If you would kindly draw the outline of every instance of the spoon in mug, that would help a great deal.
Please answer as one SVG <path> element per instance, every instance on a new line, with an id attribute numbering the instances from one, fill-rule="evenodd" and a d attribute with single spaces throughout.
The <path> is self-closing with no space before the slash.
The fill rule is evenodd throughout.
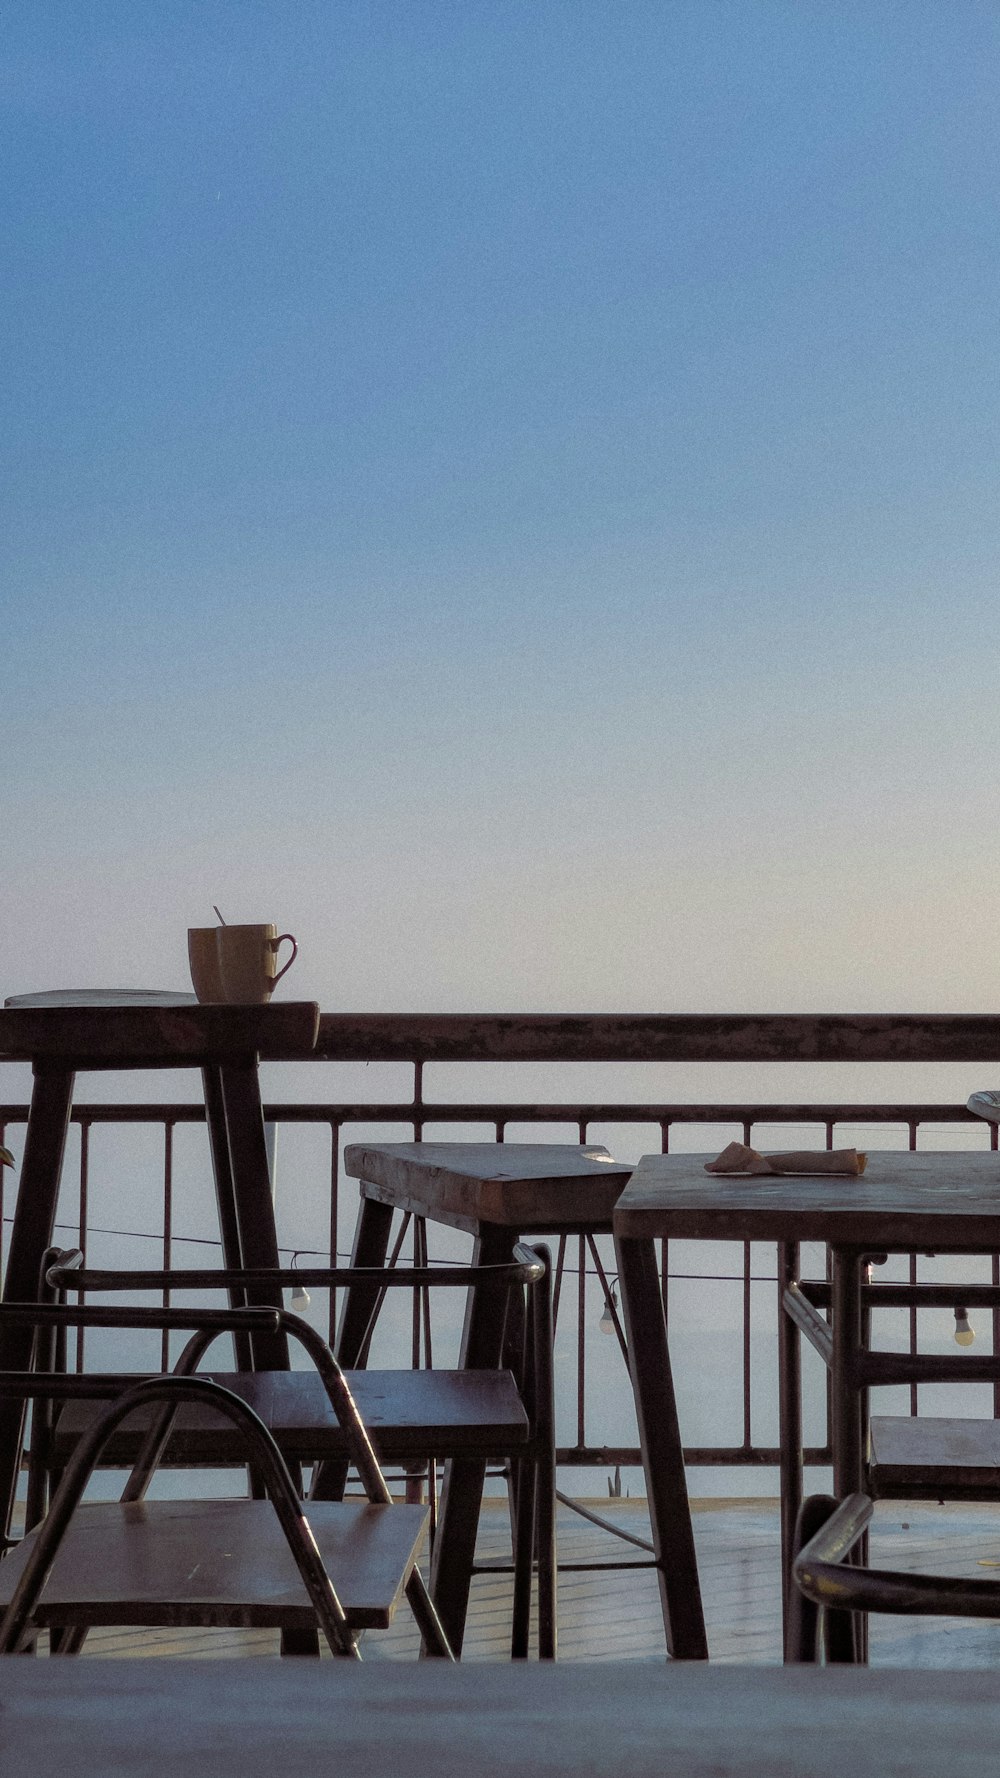
<path id="1" fill-rule="evenodd" d="M 225 926 L 226 924 L 225 920 L 217 906 L 213 903 L 213 910 L 217 917 L 221 925 Z"/>

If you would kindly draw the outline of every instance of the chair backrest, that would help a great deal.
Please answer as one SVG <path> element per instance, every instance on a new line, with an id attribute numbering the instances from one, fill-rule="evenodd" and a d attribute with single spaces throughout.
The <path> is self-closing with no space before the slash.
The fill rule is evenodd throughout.
<path id="1" fill-rule="evenodd" d="M 377 1296 L 371 1319 L 389 1290 L 442 1288 L 498 1292 L 508 1297 L 518 1289 L 529 1292 L 530 1312 L 524 1319 L 518 1378 L 535 1439 L 541 1444 L 554 1439 L 551 1260 L 548 1247 L 516 1242 L 509 1262 L 484 1266 L 466 1265 L 385 1267 L 194 1269 L 114 1271 L 83 1268 L 79 1250 L 50 1250 L 42 1269 L 40 1295 L 65 1297 L 65 1293 L 223 1289 L 237 1296 L 249 1288 L 264 1286 L 274 1292 L 280 1305 L 282 1289 L 304 1284 L 319 1288 L 370 1285 Z M 216 1335 L 239 1326 L 272 1327 L 304 1346 L 324 1384 L 353 1463 L 371 1501 L 384 1501 L 392 1498 L 341 1368 L 323 1337 L 301 1317 L 281 1307 L 207 1310 L 97 1310 L 116 1319 L 90 1323 L 91 1305 L 76 1310 L 80 1325 L 186 1326 L 194 1331 L 174 1370 L 191 1374 Z M 154 1420 L 135 1468 L 153 1471 L 165 1449 L 174 1413 L 168 1405 Z M 170 1314 L 187 1317 L 185 1321 L 157 1319 Z M 239 1315 L 270 1320 L 237 1321 Z"/>
<path id="2" fill-rule="evenodd" d="M 366 1288 L 370 1293 L 368 1328 L 358 1363 L 364 1364 L 375 1320 L 389 1290 L 470 1289 L 509 1296 L 518 1289 L 528 1289 L 532 1311 L 524 1321 L 524 1346 L 519 1362 L 521 1389 L 529 1395 L 528 1414 L 551 1416 L 551 1359 L 552 1337 L 551 1259 L 548 1248 L 518 1241 L 509 1262 L 492 1265 L 428 1265 L 372 1267 L 316 1267 L 115 1271 L 81 1268 L 76 1249 L 57 1256 L 44 1269 L 45 1288 L 51 1292 L 196 1291 L 221 1288 L 238 1299 L 242 1293 L 268 1291 L 274 1295 L 279 1328 L 305 1345 L 328 1386 L 338 1419 L 347 1428 L 337 1404 L 340 1385 L 326 1366 L 333 1361 L 328 1344 L 305 1321 L 280 1307 L 283 1288 Z"/>

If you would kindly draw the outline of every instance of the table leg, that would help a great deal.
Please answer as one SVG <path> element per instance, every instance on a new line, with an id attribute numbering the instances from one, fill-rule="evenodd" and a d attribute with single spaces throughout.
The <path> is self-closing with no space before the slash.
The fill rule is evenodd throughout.
<path id="1" fill-rule="evenodd" d="M 224 1244 L 240 1254 L 243 1267 L 277 1269 L 280 1263 L 256 1057 L 251 1056 L 229 1062 L 215 1070 L 215 1082 L 210 1081 L 211 1070 L 206 1069 L 206 1109 L 214 1115 L 213 1157 L 217 1157 L 216 1182 Z M 289 1362 L 288 1340 L 283 1333 L 255 1333 L 250 1336 L 249 1349 L 253 1370 L 288 1370 Z M 284 1306 L 281 1286 L 263 1283 L 245 1286 L 245 1300 L 249 1306 Z M 312 1631 L 307 1633 L 301 1646 L 292 1633 L 282 1631 L 283 1651 L 317 1653 L 319 1643 Z M 258 1499 L 266 1492 L 261 1475 L 250 1466 L 249 1483 L 251 1496 Z M 301 1465 L 289 1462 L 289 1472 L 297 1489 L 301 1490 Z M 228 1170 L 224 1161 L 228 1150 Z"/>
<path id="2" fill-rule="evenodd" d="M 863 1487 L 864 1448 L 863 1429 L 866 1418 L 858 1374 L 863 1324 L 862 1293 L 862 1251 L 854 1248 L 832 1248 L 832 1406 L 833 1490 L 840 1501 Z M 866 1662 L 868 1651 L 868 1627 L 866 1614 L 855 1613 L 852 1622 L 855 1658 L 860 1663 Z M 869 1557 L 867 1532 L 848 1560 L 862 1567 Z"/>
<path id="3" fill-rule="evenodd" d="M 362 1368 L 366 1363 L 371 1319 L 378 1303 L 379 1289 L 378 1284 L 364 1285 L 359 1283 L 349 1286 L 343 1299 L 336 1340 L 336 1356 L 344 1368 Z M 354 1267 L 382 1268 L 385 1264 L 393 1215 L 393 1206 L 362 1196 L 350 1264 Z"/>
<path id="4" fill-rule="evenodd" d="M 616 1239 L 616 1251 L 654 1546 L 668 1651 L 674 1658 L 707 1659 L 708 1653 L 683 1457 L 659 1282 L 652 1239 Z"/>
<path id="5" fill-rule="evenodd" d="M 431 1594 L 453 1649 L 459 1654 L 463 1643 L 486 1467 L 482 1460 L 452 1458 L 445 1468 L 431 1576 Z M 498 1368 L 503 1350 L 506 1304 L 493 1289 L 472 1288 L 468 1295 L 459 1362 L 463 1368 Z M 510 1229 L 489 1226 L 482 1228 L 474 1246 L 473 1265 L 499 1265 L 509 1260 L 515 1236 Z"/>
<path id="6" fill-rule="evenodd" d="M 224 1267 L 238 1271 L 244 1263 L 241 1243 L 220 1069 L 213 1065 L 202 1069 L 203 1087 Z M 254 1367 L 249 1333 L 239 1332 L 232 1335 L 237 1370 L 248 1371 Z M 242 1307 L 247 1303 L 246 1291 L 238 1286 L 229 1290 L 230 1307 Z"/>
<path id="7" fill-rule="evenodd" d="M 832 1377 L 833 1421 L 832 1428 L 834 1493 L 840 1500 L 861 1488 L 863 1463 L 861 1393 L 858 1386 L 857 1363 L 862 1331 L 861 1282 L 861 1252 L 855 1249 L 833 1248 L 832 1253 Z"/>
<path id="8" fill-rule="evenodd" d="M 784 1290 L 799 1277 L 799 1243 L 781 1242 L 777 1252 L 778 1294 L 779 1470 L 780 1480 L 781 1572 L 784 1626 L 787 1631 L 788 1597 L 794 1532 L 803 1492 L 803 1448 L 801 1382 L 801 1338 L 798 1329 L 784 1309 Z"/>
<path id="9" fill-rule="evenodd" d="M 227 1063 L 219 1070 L 232 1171 L 233 1188 L 240 1247 L 244 1266 L 276 1269 L 280 1265 L 256 1058 L 252 1057 Z M 253 1334 L 251 1341 L 255 1369 L 289 1369 L 288 1344 L 283 1334 Z M 253 1306 L 281 1306 L 280 1287 L 263 1284 L 247 1287 L 247 1302 Z"/>
<path id="10" fill-rule="evenodd" d="M 33 1088 L 10 1241 L 3 1295 L 8 1302 L 37 1301 L 41 1260 L 51 1243 L 75 1077 L 71 1070 L 38 1066 L 34 1070 Z M 0 1525 L 5 1545 L 8 1539 L 19 1470 L 26 1404 L 18 1401 L 0 1402 Z M 31 1361 L 33 1329 L 0 1325 L 0 1371 L 29 1369 Z"/>

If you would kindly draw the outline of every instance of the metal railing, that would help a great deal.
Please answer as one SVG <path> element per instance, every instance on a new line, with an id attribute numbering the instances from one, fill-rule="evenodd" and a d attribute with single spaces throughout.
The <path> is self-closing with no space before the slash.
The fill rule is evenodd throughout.
<path id="1" fill-rule="evenodd" d="M 997 1127 L 987 1128 L 963 1107 L 944 1103 L 694 1103 L 550 1102 L 539 1104 L 426 1101 L 422 1092 L 422 1062 L 416 1061 L 413 1100 L 265 1105 L 265 1117 L 271 1125 L 316 1125 L 328 1131 L 329 1147 L 325 1178 L 327 1242 L 322 1250 L 299 1248 L 315 1263 L 343 1261 L 355 1204 L 341 1202 L 341 1145 L 357 1126 L 407 1128 L 418 1141 L 430 1126 L 483 1128 L 500 1143 L 512 1125 L 566 1125 L 567 1139 L 587 1143 L 591 1127 L 644 1124 L 658 1127 L 663 1153 L 678 1134 L 704 1124 L 735 1127 L 750 1144 L 758 1128 L 793 1124 L 814 1129 L 828 1148 L 848 1136 L 852 1126 L 899 1130 L 902 1146 L 916 1149 L 920 1132 L 930 1126 L 972 1126 L 986 1144 L 997 1147 Z M 161 1204 L 156 1227 L 99 1231 L 156 1240 L 164 1268 L 175 1262 L 177 1244 L 192 1238 L 174 1224 L 175 1133 L 180 1126 L 204 1124 L 204 1108 L 192 1103 L 78 1104 L 71 1117 L 80 1134 L 76 1176 L 64 1175 L 59 1216 L 64 1234 L 86 1250 L 92 1227 L 91 1135 L 96 1127 L 148 1124 L 162 1129 Z M 575 1439 L 559 1448 L 559 1464 L 613 1469 L 640 1463 L 638 1446 L 603 1442 L 590 1436 L 591 1397 L 588 1393 L 587 1326 L 602 1302 L 610 1305 L 610 1319 L 624 1351 L 624 1339 L 614 1305 L 614 1273 L 593 1236 L 577 1236 L 559 1241 L 554 1295 L 558 1306 L 564 1280 L 575 1278 Z M 693 1465 L 767 1466 L 778 1463 L 778 1448 L 755 1437 L 752 1380 L 753 1284 L 772 1280 L 773 1274 L 754 1273 L 750 1244 L 743 1244 L 740 1272 L 704 1270 L 696 1275 L 706 1284 L 739 1284 L 743 1308 L 732 1362 L 742 1381 L 742 1436 L 737 1443 L 688 1446 L 685 1457 Z M 693 1274 L 675 1269 L 666 1242 L 662 1244 L 661 1277 L 668 1316 L 672 1284 Z M 0 1140 L 28 1120 L 26 1104 L 0 1105 Z M 830 1462 L 826 1443 L 808 1447 L 805 1461 L 815 1464 Z M 414 1324 L 412 1360 L 419 1358 L 424 1324 Z M 917 1349 L 916 1312 L 910 1318 L 911 1349 Z M 1000 1264 L 993 1260 L 993 1282 L 1000 1282 Z M 917 1412 L 916 1390 L 911 1392 L 910 1410 Z M 331 1335 L 337 1306 L 330 1300 Z M 994 1325 L 994 1342 L 1000 1346 L 1000 1330 Z M 76 1363 L 84 1365 L 82 1341 Z M 1000 1414 L 1000 1390 L 993 1409 Z M 0 1218 L 6 1208 L 0 1191 Z"/>

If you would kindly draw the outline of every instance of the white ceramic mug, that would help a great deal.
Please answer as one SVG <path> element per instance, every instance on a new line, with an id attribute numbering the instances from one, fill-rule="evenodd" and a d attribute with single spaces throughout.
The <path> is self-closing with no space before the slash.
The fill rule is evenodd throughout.
<path id="1" fill-rule="evenodd" d="M 222 925 L 215 930 L 223 1000 L 230 1003 L 251 1004 L 267 1003 L 276 984 L 291 966 L 297 954 L 297 942 L 290 933 L 279 934 L 274 924 Z M 285 941 L 292 945 L 291 954 L 280 970 L 277 966 L 278 949 Z"/>
<path id="2" fill-rule="evenodd" d="M 216 937 L 218 927 L 188 928 L 188 953 L 191 978 L 199 1003 L 223 1002 L 225 998 L 221 975 Z"/>

